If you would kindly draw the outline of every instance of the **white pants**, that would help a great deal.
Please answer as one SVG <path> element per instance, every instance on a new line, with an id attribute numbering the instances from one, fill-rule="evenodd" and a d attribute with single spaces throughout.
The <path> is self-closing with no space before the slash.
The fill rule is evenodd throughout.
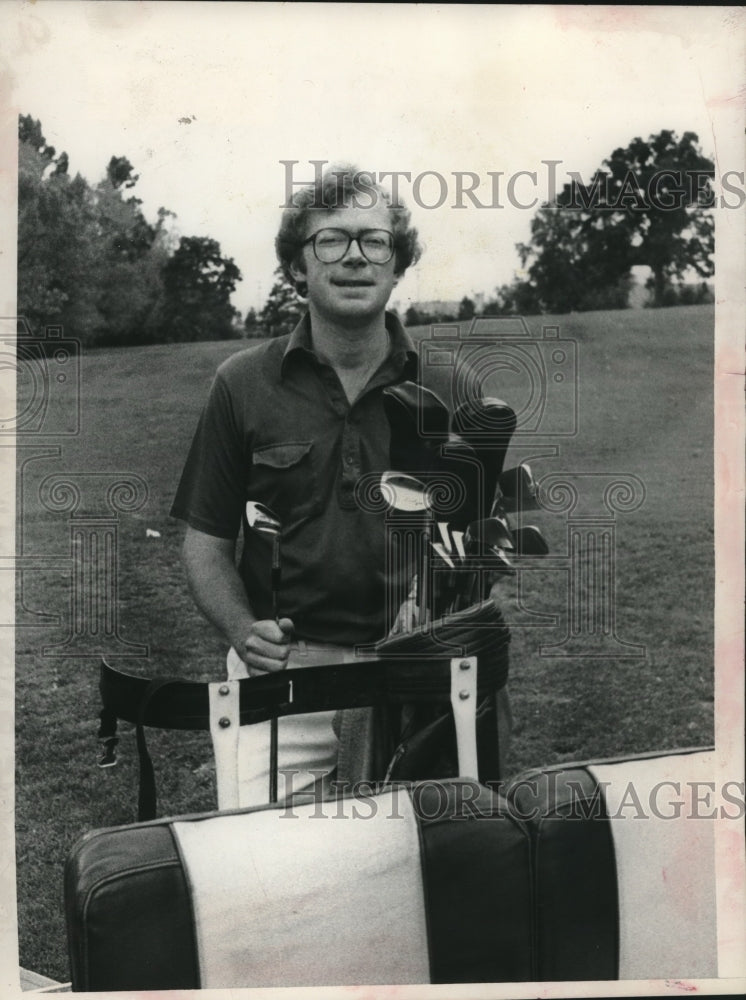
<path id="1" fill-rule="evenodd" d="M 278 797 L 281 801 L 291 793 L 310 787 L 324 775 L 328 776 L 337 766 L 338 739 L 332 728 L 335 711 L 322 712 L 280 717 L 278 721 Z M 239 741 L 239 799 L 241 807 L 267 804 L 269 799 L 270 722 L 240 726 Z M 299 668 L 336 663 L 353 662 L 356 658 L 353 648 L 298 641 L 291 643 L 288 664 L 288 668 Z M 247 667 L 232 647 L 227 656 L 228 680 L 248 677 Z"/>

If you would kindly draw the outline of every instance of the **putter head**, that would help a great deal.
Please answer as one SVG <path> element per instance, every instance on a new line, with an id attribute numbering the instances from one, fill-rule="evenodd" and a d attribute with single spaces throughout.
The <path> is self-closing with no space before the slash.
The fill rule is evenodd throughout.
<path id="1" fill-rule="evenodd" d="M 521 555 L 540 556 L 549 554 L 549 547 L 542 533 L 539 528 L 533 525 L 525 525 L 514 530 L 515 546 L 516 554 Z"/>
<path id="2" fill-rule="evenodd" d="M 530 468 L 525 462 L 518 466 L 505 471 L 498 477 L 492 511 L 496 513 L 512 513 L 524 510 L 536 510 L 541 509 L 537 497 L 537 488 Z"/>
<path id="3" fill-rule="evenodd" d="M 430 511 L 428 492 L 426 485 L 414 476 L 393 471 L 387 471 L 382 474 L 380 485 L 380 490 L 385 502 L 390 509 L 410 513 L 417 512 L 424 513 Z"/>
<path id="4" fill-rule="evenodd" d="M 516 548 L 512 531 L 506 519 L 498 516 L 492 517 L 473 522 L 467 527 L 464 540 L 467 552 L 472 551 L 476 554 L 486 548 L 511 549 Z"/>
<path id="5" fill-rule="evenodd" d="M 382 393 L 384 410 L 391 429 L 390 460 L 394 468 L 421 472 L 429 469 L 442 444 L 448 439 L 449 417 L 447 407 L 434 392 L 411 381 L 405 381 L 396 385 L 385 388 Z"/>
<path id="6" fill-rule="evenodd" d="M 245 508 L 245 512 L 248 525 L 252 530 L 272 536 L 279 536 L 281 532 L 281 524 L 278 518 L 270 508 L 258 502 L 252 501 L 248 501 Z"/>

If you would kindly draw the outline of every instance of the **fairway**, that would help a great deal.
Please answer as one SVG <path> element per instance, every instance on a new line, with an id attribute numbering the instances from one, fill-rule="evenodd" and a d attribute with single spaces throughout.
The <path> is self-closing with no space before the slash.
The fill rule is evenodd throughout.
<path id="1" fill-rule="evenodd" d="M 565 761 L 709 744 L 713 741 L 713 306 L 692 306 L 658 310 L 626 310 L 531 318 L 527 324 L 537 336 L 546 324 L 577 345 L 577 426 L 575 434 L 539 444 L 526 437 L 512 444 L 506 465 L 528 459 L 536 477 L 577 478 L 592 489 L 583 512 L 600 523 L 613 521 L 616 654 L 595 655 L 592 641 L 581 655 L 568 655 L 568 518 L 579 514 L 539 511 L 525 519 L 542 527 L 553 557 L 566 557 L 564 565 L 522 573 L 520 592 L 507 585 L 502 597 L 508 621 L 522 621 L 512 631 L 510 686 L 515 726 L 509 773 Z M 68 635 L 71 600 L 71 513 L 47 509 L 43 483 L 51 474 L 93 483 L 90 473 L 108 473 L 112 482 L 135 475 L 145 483 L 141 507 L 116 514 L 119 636 L 146 649 L 147 655 L 123 657 L 115 663 L 129 672 L 215 679 L 222 675 L 226 646 L 193 607 L 180 562 L 181 526 L 167 516 L 185 457 L 216 365 L 251 342 L 232 341 L 90 351 L 81 359 L 81 432 L 71 439 L 43 440 L 19 451 L 19 552 L 46 557 L 46 563 L 19 576 L 16 672 L 18 918 L 22 966 L 63 981 L 68 978 L 62 905 L 62 869 L 72 843 L 90 828 L 133 822 L 136 813 L 137 765 L 133 728 L 123 725 L 116 768 L 98 769 L 98 658 L 70 656 L 59 646 Z M 147 737 L 156 766 L 161 816 L 215 808 L 209 736 L 155 732 Z M 622 496 L 614 513 L 605 505 L 603 483 L 625 475 L 643 484 L 640 506 L 627 510 Z"/>

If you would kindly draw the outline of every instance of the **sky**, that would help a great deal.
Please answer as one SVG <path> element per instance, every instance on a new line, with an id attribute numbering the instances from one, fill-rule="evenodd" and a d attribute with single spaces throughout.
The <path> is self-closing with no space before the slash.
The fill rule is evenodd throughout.
<path id="1" fill-rule="evenodd" d="M 214 237 L 244 275 L 233 301 L 242 311 L 264 304 L 275 265 L 273 242 L 286 192 L 286 160 L 296 160 L 292 179 L 304 180 L 314 175 L 310 160 L 349 161 L 369 171 L 407 171 L 400 188 L 427 249 L 421 261 L 398 286 L 393 300 L 403 308 L 410 302 L 486 293 L 513 279 L 520 265 L 515 243 L 528 240 L 531 219 L 548 190 L 548 160 L 554 160 L 560 187 L 572 170 L 587 178 L 615 148 L 664 129 L 697 132 L 705 154 L 718 157 L 718 114 L 727 113 L 744 74 L 738 60 L 744 19 L 738 8 L 351 4 L 73 2 L 69 0 L 0 3 L 3 108 L 7 124 L 22 112 L 41 120 L 46 140 L 69 154 L 71 170 L 97 182 L 112 154 L 128 157 L 141 177 L 134 191 L 152 222 L 160 205 L 176 213 L 178 234 Z M 477 174 L 480 204 L 494 204 L 493 175 L 501 172 L 498 207 L 477 208 L 465 196 L 458 210 L 455 171 Z M 508 204 L 506 184 L 512 177 L 515 199 L 527 208 Z"/>

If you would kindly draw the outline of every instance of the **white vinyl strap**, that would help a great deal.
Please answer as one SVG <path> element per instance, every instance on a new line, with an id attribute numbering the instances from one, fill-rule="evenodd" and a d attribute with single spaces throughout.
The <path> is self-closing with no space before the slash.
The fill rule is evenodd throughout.
<path id="1" fill-rule="evenodd" d="M 215 760 L 218 806 L 219 810 L 239 808 L 238 754 L 240 725 L 239 698 L 239 680 L 225 680 L 209 684 L 210 728 Z"/>
<path id="2" fill-rule="evenodd" d="M 477 676 L 477 657 L 459 657 L 451 659 L 451 702 L 455 725 L 458 760 L 458 773 L 460 777 L 478 780 L 478 766 L 476 732 Z"/>

